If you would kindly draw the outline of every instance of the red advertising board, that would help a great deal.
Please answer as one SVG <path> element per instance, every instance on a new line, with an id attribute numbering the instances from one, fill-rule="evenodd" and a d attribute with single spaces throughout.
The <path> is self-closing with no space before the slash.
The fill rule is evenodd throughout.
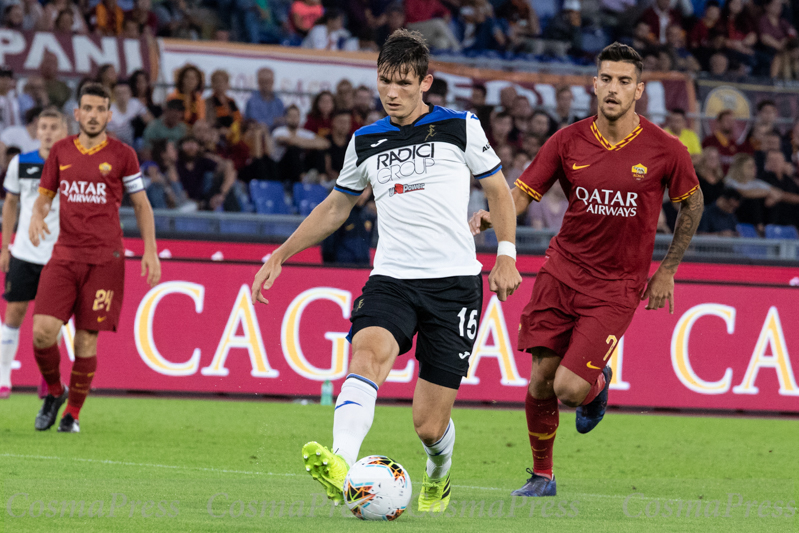
<path id="1" fill-rule="evenodd" d="M 349 346 L 346 340 L 351 306 L 369 275 L 369 269 L 329 268 L 315 265 L 287 266 L 268 296 L 270 305 L 252 304 L 248 288 L 259 265 L 175 259 L 163 263 L 163 282 L 151 291 L 139 276 L 139 261 L 130 258 L 119 332 L 100 334 L 98 371 L 93 386 L 99 389 L 249 393 L 292 396 L 318 396 L 323 380 L 333 380 L 336 392 L 348 370 Z M 737 409 L 799 412 L 799 327 L 799 287 L 695 283 L 677 283 L 675 312 L 638 310 L 628 333 L 620 340 L 610 360 L 615 372 L 610 400 L 615 405 L 710 409 Z M 530 294 L 535 278 L 526 275 L 520 290 L 506 302 L 500 302 L 486 289 L 482 322 L 478 330 L 469 373 L 460 390 L 459 400 L 522 402 L 531 364 L 528 355 L 515 351 L 518 317 Z M 411 398 L 418 367 L 411 353 L 399 358 L 388 382 L 380 389 L 381 398 Z M 36 385 L 39 377 L 32 357 L 30 321 L 23 325 L 18 360 L 22 366 L 12 374 L 15 385 Z M 67 349 L 62 347 L 64 376 L 68 375 Z"/>

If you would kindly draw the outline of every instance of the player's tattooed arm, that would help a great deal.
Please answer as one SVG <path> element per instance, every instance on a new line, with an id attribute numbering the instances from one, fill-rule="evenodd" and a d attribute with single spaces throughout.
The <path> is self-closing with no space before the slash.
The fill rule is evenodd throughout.
<path id="1" fill-rule="evenodd" d="M 676 271 L 698 227 L 703 213 L 704 201 L 701 189 L 697 189 L 691 196 L 681 202 L 680 208 L 676 222 L 672 242 L 666 255 L 661 263 L 660 268 L 667 270 L 672 273 Z"/>

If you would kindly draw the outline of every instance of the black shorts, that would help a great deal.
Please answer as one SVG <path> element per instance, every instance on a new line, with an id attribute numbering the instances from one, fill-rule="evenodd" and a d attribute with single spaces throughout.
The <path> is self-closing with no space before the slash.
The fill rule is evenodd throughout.
<path id="1" fill-rule="evenodd" d="M 412 348 L 414 335 L 418 332 L 416 358 L 419 362 L 419 378 L 449 388 L 458 389 L 462 378 L 468 374 L 470 358 L 480 321 L 482 309 L 482 279 L 481 275 L 428 279 L 403 280 L 379 275 L 370 277 L 363 289 L 363 294 L 355 300 L 351 317 L 353 338 L 361 329 L 374 326 L 386 329 L 393 335 L 399 346 L 402 355 Z"/>
<path id="2" fill-rule="evenodd" d="M 40 277 L 44 265 L 37 264 L 18 259 L 11 255 L 9 265 L 9 269 L 5 279 L 5 290 L 3 297 L 9 302 L 25 302 L 34 300 L 36 296 Z"/>

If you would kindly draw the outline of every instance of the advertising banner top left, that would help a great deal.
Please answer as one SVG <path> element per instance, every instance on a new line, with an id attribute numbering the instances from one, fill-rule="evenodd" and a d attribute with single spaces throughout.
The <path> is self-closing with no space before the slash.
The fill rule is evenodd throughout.
<path id="1" fill-rule="evenodd" d="M 136 70 L 143 69 L 152 75 L 156 73 L 158 68 L 158 52 L 156 43 L 152 38 L 128 39 L 113 37 L 101 37 L 90 35 L 70 35 L 46 32 L 21 31 L 2 29 L 0 33 L 0 64 L 10 68 L 19 76 L 39 75 L 45 60 L 56 59 L 58 76 L 80 78 L 93 76 L 100 65 L 112 64 L 120 76 L 127 77 Z"/>

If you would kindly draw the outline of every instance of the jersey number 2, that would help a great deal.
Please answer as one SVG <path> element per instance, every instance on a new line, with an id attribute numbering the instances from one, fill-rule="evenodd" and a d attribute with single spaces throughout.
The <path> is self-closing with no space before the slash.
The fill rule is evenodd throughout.
<path id="1" fill-rule="evenodd" d="M 460 318 L 459 325 L 460 336 L 462 337 L 466 334 L 470 340 L 474 340 L 477 330 L 477 322 L 476 320 L 477 310 L 472 310 L 469 317 L 468 326 L 466 323 L 467 308 L 465 306 L 458 314 L 459 320 Z M 466 325 L 466 329 L 464 332 L 464 326 Z"/>

